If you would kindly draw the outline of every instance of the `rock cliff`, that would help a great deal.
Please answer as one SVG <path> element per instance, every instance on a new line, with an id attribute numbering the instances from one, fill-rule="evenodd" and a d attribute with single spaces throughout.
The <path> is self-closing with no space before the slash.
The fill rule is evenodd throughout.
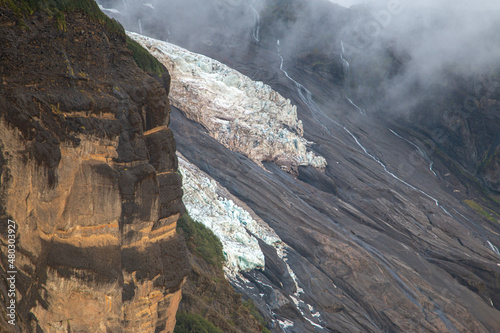
<path id="1" fill-rule="evenodd" d="M 448 158 L 449 150 L 429 145 L 429 141 L 405 122 L 390 121 L 382 114 L 372 113 L 381 97 L 356 94 L 356 82 L 374 82 L 348 49 L 349 40 L 341 31 L 342 26 L 358 18 L 360 12 L 340 10 L 327 1 L 269 0 L 258 21 L 246 1 L 181 1 L 148 1 L 148 6 L 136 0 L 114 1 L 101 1 L 104 7 L 121 12 L 122 22 L 131 22 L 127 28 L 165 39 L 218 60 L 252 79 L 264 82 L 297 106 L 298 118 L 303 121 L 304 137 L 316 144 L 310 148 L 329 162 L 324 173 L 310 167 L 299 167 L 297 179 L 272 163 L 257 164 L 246 156 L 230 150 L 215 139 L 207 126 L 186 118 L 190 110 L 172 108 L 171 127 L 177 137 L 178 149 L 188 161 L 240 200 L 268 225 L 287 246 L 286 262 L 279 257 L 274 249 L 259 239 L 259 246 L 265 258 L 265 268 L 243 273 L 234 288 L 253 300 L 272 332 L 500 332 L 500 286 L 498 205 L 483 194 L 480 184 L 470 182 Z M 195 270 L 186 286 L 183 313 L 195 312 L 227 332 L 236 305 L 203 265 L 195 263 Z M 259 42 L 255 40 L 255 29 L 249 26 L 244 35 L 237 33 L 247 20 L 260 24 Z M 490 178 L 495 181 L 495 158 L 483 161 Z M 499 130 L 493 121 L 484 126 L 482 120 L 477 125 L 488 133 Z M 378 72 L 384 63 L 374 67 L 367 61 L 367 66 Z M 454 129 L 459 135 L 464 122 L 452 122 L 461 125 Z M 354 102 L 366 109 L 366 115 L 355 107 Z M 358 52 L 376 60 L 371 52 Z M 469 121 L 483 119 L 470 114 Z M 259 331 L 256 326 L 247 325 L 248 330 Z M 289 265 L 296 277 L 292 277 L 285 264 Z M 393 71 L 380 73 L 390 78 Z M 496 107 L 486 113 L 498 114 Z M 457 100 L 462 104 L 464 96 L 460 95 Z M 133 5 L 144 10 L 130 10 Z"/>
<path id="2" fill-rule="evenodd" d="M 147 53 L 127 39 L 120 25 L 104 17 L 93 1 L 75 1 L 76 7 L 33 7 L 27 2 L 0 1 L 0 180 L 1 310 L 0 331 L 171 332 L 175 325 L 175 316 L 181 295 L 181 287 L 188 270 L 184 241 L 176 234 L 176 222 L 183 212 L 181 178 L 178 172 L 174 138 L 168 126 L 170 110 L 168 96 L 170 77 L 165 68 L 148 58 Z M 16 326 L 8 325 L 6 316 L 7 288 L 7 219 L 17 222 L 15 265 L 16 269 L 17 309 Z"/>

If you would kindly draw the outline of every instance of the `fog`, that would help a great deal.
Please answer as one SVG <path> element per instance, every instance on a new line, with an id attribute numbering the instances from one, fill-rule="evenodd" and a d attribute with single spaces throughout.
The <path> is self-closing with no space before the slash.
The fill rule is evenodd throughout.
<path id="1" fill-rule="evenodd" d="M 244 49 L 244 44 L 255 43 L 274 50 L 277 38 L 281 40 L 282 52 L 287 59 L 303 57 L 307 54 L 318 54 L 340 62 L 341 40 L 345 46 L 344 58 L 350 62 L 357 98 L 363 99 L 380 108 L 398 103 L 408 108 L 417 103 L 422 94 L 449 88 L 450 78 L 457 77 L 473 86 L 486 74 L 495 71 L 500 63 L 500 1 L 438 0 L 287 0 L 214 0 L 210 1 L 188 0 L 140 0 L 98 0 L 104 8 L 113 8 L 121 13 L 106 12 L 122 21 L 127 29 L 171 41 L 199 52 L 203 47 Z M 497 79 L 490 75 L 489 81 Z"/>
<path id="2" fill-rule="evenodd" d="M 355 5 L 365 2 L 362 0 L 330 0 L 330 2 L 334 3 L 347 8 L 352 7 L 350 6 Z"/>

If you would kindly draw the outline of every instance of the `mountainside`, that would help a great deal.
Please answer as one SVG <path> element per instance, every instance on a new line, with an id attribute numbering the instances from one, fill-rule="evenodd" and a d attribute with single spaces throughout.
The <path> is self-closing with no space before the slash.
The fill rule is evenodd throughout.
<path id="1" fill-rule="evenodd" d="M 98 0 L 99 7 L 92 0 L 0 1 L 0 189 L 1 303 L 0 330 L 24 332 L 173 332 L 178 307 L 176 332 L 477 332 L 500 332 L 500 160 L 498 11 L 481 6 L 445 5 L 445 1 L 409 3 L 384 1 L 344 8 L 325 0 L 148 0 Z M 15 328 L 9 322 L 12 283 L 17 290 Z M 125 34 L 121 26 L 101 13 L 100 8 L 135 33 Z"/>
<path id="2" fill-rule="evenodd" d="M 0 196 L 1 282 L 0 331 L 5 332 L 172 332 L 183 283 L 189 269 L 184 241 L 176 234 L 176 223 L 185 210 L 182 203 L 181 177 L 178 173 L 174 138 L 168 126 L 170 110 L 168 98 L 170 79 L 168 71 L 138 45 L 127 39 L 121 25 L 103 15 L 93 1 L 6 1 L 0 1 L 0 145 L 1 189 Z M 15 263 L 10 256 L 8 230 L 10 220 L 15 221 Z M 6 306 L 15 299 L 16 317 Z M 17 298 L 8 295 L 12 283 L 17 290 Z"/>
<path id="3" fill-rule="evenodd" d="M 253 300 L 274 332 L 494 332 L 500 330 L 500 251 L 499 207 L 495 187 L 498 180 L 496 162 L 498 123 L 494 76 L 483 95 L 489 91 L 481 109 L 456 122 L 446 110 L 450 103 L 462 104 L 463 98 L 476 93 L 464 86 L 448 84 L 447 79 L 435 92 L 442 97 L 436 107 L 421 109 L 428 103 L 435 80 L 454 76 L 433 76 L 433 84 L 425 85 L 425 75 L 413 86 L 402 80 L 390 80 L 417 65 L 401 49 L 390 47 L 399 40 L 381 34 L 388 31 L 399 32 L 396 17 L 404 24 L 406 17 L 401 6 L 341 8 L 326 1 L 219 1 L 207 3 L 191 0 L 183 3 L 165 2 L 101 1 L 108 13 L 124 22 L 128 29 L 172 42 L 215 59 L 256 81 L 262 81 L 294 105 L 312 151 L 326 160 L 325 170 L 300 165 L 292 175 L 268 158 L 259 161 L 220 140 L 206 123 L 193 115 L 192 109 L 199 100 L 210 100 L 211 86 L 201 81 L 196 99 L 171 95 L 172 101 L 183 99 L 172 111 L 172 128 L 182 155 L 248 207 L 248 211 L 269 226 L 285 245 L 284 256 L 262 239 L 258 242 L 265 259 L 265 267 L 241 272 L 230 280 L 237 290 Z M 354 44 L 356 30 L 350 27 L 356 22 L 362 29 L 373 25 L 379 24 L 377 34 L 367 35 L 375 48 Z M 192 76 L 204 76 L 203 62 L 197 54 Z M 455 74 L 456 83 L 467 81 L 465 68 Z M 225 94 L 227 104 L 239 105 L 232 95 Z M 249 114 L 257 110 L 251 105 L 242 105 Z M 160 61 L 177 62 L 175 54 Z M 438 24 L 421 33 L 427 36 Z M 410 35 L 402 34 L 399 38 L 408 40 Z"/>

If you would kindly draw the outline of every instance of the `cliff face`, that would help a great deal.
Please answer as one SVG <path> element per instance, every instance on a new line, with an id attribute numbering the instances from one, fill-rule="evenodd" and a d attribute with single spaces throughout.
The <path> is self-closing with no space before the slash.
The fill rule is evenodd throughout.
<path id="1" fill-rule="evenodd" d="M 0 216 L 2 314 L 0 321 L 2 329 L 17 331 L 171 332 L 175 324 L 175 314 L 181 297 L 180 290 L 188 270 L 185 245 L 176 233 L 176 223 L 184 209 L 182 204 L 181 176 L 177 173 L 174 136 L 168 127 L 170 111 L 168 97 L 170 78 L 165 69 L 156 73 L 146 73 L 138 67 L 127 45 L 123 31 L 110 29 L 100 19 L 92 19 L 81 11 L 64 12 L 62 22 L 41 11 L 21 20 L 10 8 L 0 6 L 0 139 L 1 203 Z M 16 267 L 17 311 L 16 326 L 8 325 L 6 315 L 7 228 L 8 218 L 17 222 Z"/>

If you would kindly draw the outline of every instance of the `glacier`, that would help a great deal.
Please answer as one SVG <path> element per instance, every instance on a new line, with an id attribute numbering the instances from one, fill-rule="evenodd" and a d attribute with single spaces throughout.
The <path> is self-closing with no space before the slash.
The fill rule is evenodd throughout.
<path id="1" fill-rule="evenodd" d="M 183 201 L 191 217 L 206 226 L 218 237 L 222 244 L 225 262 L 224 271 L 226 279 L 242 288 L 238 281 L 247 282 L 247 288 L 251 288 L 249 282 L 241 273 L 255 269 L 265 270 L 265 257 L 259 245 L 257 238 L 274 248 L 277 254 L 282 260 L 295 286 L 295 292 L 289 296 L 301 316 L 315 327 L 321 328 L 322 326 L 310 319 L 301 308 L 306 307 L 310 310 L 312 318 L 321 323 L 321 314 L 314 311 L 314 307 L 300 299 L 304 291 L 300 286 L 300 282 L 297 276 L 288 263 L 288 245 L 282 241 L 272 228 L 271 228 L 247 206 L 211 177 L 189 161 L 181 154 L 177 152 L 179 163 L 179 171 L 183 178 Z M 278 320 L 280 326 L 284 329 L 293 326 L 293 321 L 284 318 L 284 322 Z M 267 285 L 258 280 L 254 282 L 263 285 Z"/>
<path id="2" fill-rule="evenodd" d="M 182 155 L 178 154 L 179 164 L 179 171 L 183 177 L 183 201 L 191 217 L 195 220 L 203 224 L 213 232 L 220 240 L 223 246 L 225 261 L 224 269 L 226 277 L 230 279 L 239 272 L 259 268 L 264 270 L 265 262 L 264 255 L 261 250 L 256 237 L 260 238 L 266 243 L 277 248 L 281 247 L 281 240 L 270 227 L 262 221 L 256 221 L 249 212 L 236 203 L 234 197 L 212 178 L 197 167 L 186 160 Z"/>
<path id="3" fill-rule="evenodd" d="M 310 166 L 322 170 L 326 168 L 326 160 L 309 149 L 312 143 L 305 139 L 302 121 L 297 119 L 297 108 L 268 85 L 258 81 L 254 81 L 235 70 L 217 61 L 202 55 L 191 52 L 178 46 L 134 33 L 128 32 L 129 36 L 144 47 L 167 67 L 172 77 L 170 98 L 173 105 L 183 111 L 187 117 L 203 125 L 212 137 L 228 148 L 243 154 L 262 167 L 262 162 L 274 162 L 288 172 L 296 172 L 299 166 Z"/>

